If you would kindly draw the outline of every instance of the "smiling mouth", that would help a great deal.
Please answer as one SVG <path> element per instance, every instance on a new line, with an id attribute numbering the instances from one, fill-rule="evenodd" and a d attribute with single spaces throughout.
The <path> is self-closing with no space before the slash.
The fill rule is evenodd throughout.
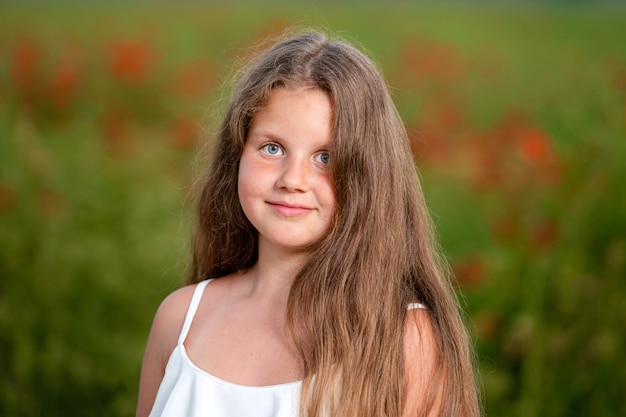
<path id="1" fill-rule="evenodd" d="M 304 215 L 310 213 L 314 209 L 306 206 L 287 204 L 289 203 L 275 202 L 268 202 L 269 205 L 278 213 L 284 216 L 292 217 Z"/>

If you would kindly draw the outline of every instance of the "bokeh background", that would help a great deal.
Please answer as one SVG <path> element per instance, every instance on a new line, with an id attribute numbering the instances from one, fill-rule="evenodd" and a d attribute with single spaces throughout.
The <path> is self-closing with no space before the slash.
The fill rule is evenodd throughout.
<path id="1" fill-rule="evenodd" d="M 286 4 L 241 2 L 133 3 L 0 3 L 0 416 L 133 416 L 141 361 L 152 318 L 164 295 L 183 284 L 187 261 L 191 183 L 204 161 L 196 155 L 218 120 L 238 58 L 250 54 L 252 45 L 295 24 L 328 29 L 365 47 L 380 64 L 408 129 L 427 198 L 458 281 L 462 305 L 476 344 L 487 416 L 625 416 L 626 363 L 623 359 L 626 319 L 624 297 L 626 269 L 626 9 L 618 4 L 569 3 L 415 4 L 408 2 L 298 2 Z"/>

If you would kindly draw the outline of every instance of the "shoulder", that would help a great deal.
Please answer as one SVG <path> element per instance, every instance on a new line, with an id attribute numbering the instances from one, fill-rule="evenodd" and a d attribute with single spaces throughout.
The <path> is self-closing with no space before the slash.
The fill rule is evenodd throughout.
<path id="1" fill-rule="evenodd" d="M 149 359 L 151 367 L 164 371 L 166 365 L 170 355 L 178 343 L 178 339 L 194 292 L 197 284 L 192 284 L 181 288 L 169 294 L 160 304 L 154 317 L 147 344 L 144 360 Z"/>
<path id="2" fill-rule="evenodd" d="M 182 328 L 188 307 L 193 295 L 196 285 L 189 285 L 173 292 L 164 299 L 156 312 L 144 354 L 140 380 L 137 408 L 137 416 L 147 416 L 152 408 L 157 392 L 164 374 L 169 357 L 176 346 L 180 332 Z"/>
<path id="3" fill-rule="evenodd" d="M 405 415 L 438 415 L 441 405 L 444 384 L 442 359 L 439 353 L 438 344 L 438 335 L 433 323 L 430 310 L 422 308 L 415 308 L 407 311 L 407 315 L 404 327 L 404 344 L 405 390 Z"/>
<path id="4" fill-rule="evenodd" d="M 165 320 L 168 315 L 180 316 L 184 317 L 195 290 L 198 284 L 191 284 L 178 289 L 169 294 L 161 303 L 156 314 L 155 319 Z"/>
<path id="5" fill-rule="evenodd" d="M 171 352 L 177 343 L 178 338 L 194 292 L 198 284 L 192 284 L 181 288 L 173 292 L 166 297 L 159 306 L 154 318 L 151 332 L 151 336 L 165 349 L 162 350 Z"/>
<path id="6" fill-rule="evenodd" d="M 423 308 L 413 308 L 408 310 L 404 326 L 404 340 L 405 360 L 409 366 L 412 362 L 422 359 L 430 362 L 431 359 L 436 362 L 437 356 L 437 341 L 435 329 L 433 327 L 430 310 Z M 425 364 L 422 362 L 419 367 L 423 369 Z"/>

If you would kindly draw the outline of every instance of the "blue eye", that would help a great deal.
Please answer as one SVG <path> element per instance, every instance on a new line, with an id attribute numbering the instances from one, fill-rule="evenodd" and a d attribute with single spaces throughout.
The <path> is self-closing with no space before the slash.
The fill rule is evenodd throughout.
<path id="1" fill-rule="evenodd" d="M 328 164 L 330 160 L 330 156 L 328 153 L 324 152 L 317 155 L 316 156 L 316 160 L 321 163 L 325 165 L 327 165 Z"/>
<path id="2" fill-rule="evenodd" d="M 264 145 L 262 148 L 263 151 L 269 155 L 275 156 L 276 155 L 280 155 L 282 154 L 282 150 L 280 146 L 276 144 L 272 143 L 271 143 Z"/>

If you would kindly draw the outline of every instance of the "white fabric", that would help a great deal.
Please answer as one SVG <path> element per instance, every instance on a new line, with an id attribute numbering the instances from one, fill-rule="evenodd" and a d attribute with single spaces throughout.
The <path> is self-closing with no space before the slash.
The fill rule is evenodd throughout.
<path id="1" fill-rule="evenodd" d="M 301 381 L 269 386 L 244 386 L 222 380 L 197 367 L 187 355 L 184 344 L 206 285 L 212 280 L 205 280 L 197 285 L 191 300 L 176 347 L 172 353 L 167 364 L 164 377 L 159 388 L 150 417 L 245 417 L 249 416 L 262 417 L 288 417 L 297 416 L 301 386 Z M 426 308 L 419 303 L 411 303 L 406 308 Z"/>
<path id="2" fill-rule="evenodd" d="M 269 386 L 243 386 L 222 380 L 204 371 L 193 364 L 187 354 L 183 344 L 192 322 L 205 287 L 210 280 L 198 283 L 192 298 L 177 345 L 170 357 L 151 412 L 149 417 L 197 417 L 201 416 L 222 417 L 244 417 L 248 416 L 265 417 L 286 417 L 297 416 L 301 385 L 301 381 Z"/>

